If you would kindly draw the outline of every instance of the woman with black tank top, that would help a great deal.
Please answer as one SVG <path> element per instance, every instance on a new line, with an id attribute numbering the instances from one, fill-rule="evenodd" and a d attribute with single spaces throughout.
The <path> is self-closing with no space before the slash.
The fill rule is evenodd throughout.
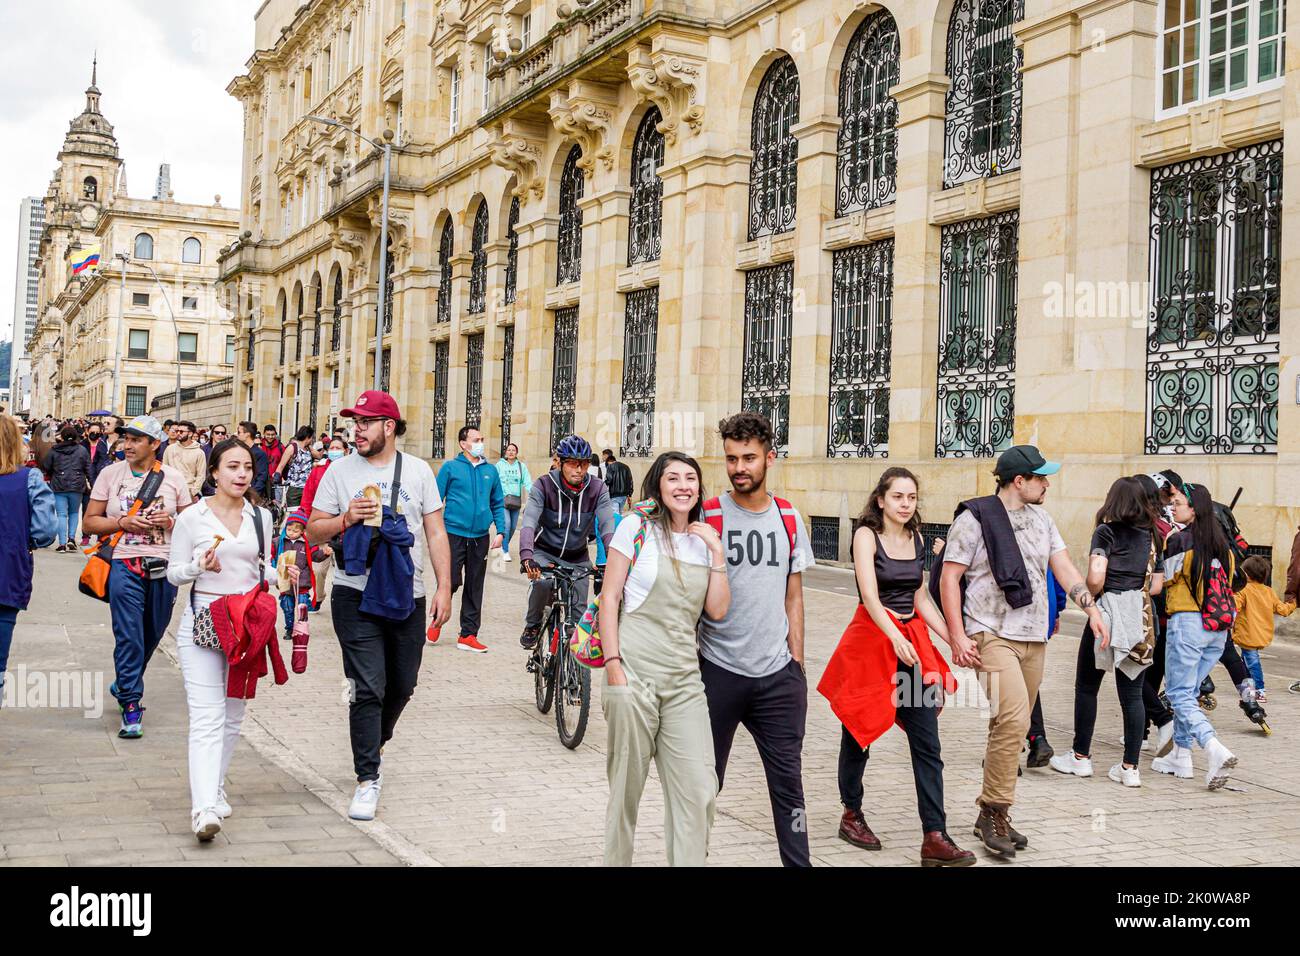
<path id="1" fill-rule="evenodd" d="M 918 482 L 909 470 L 895 466 L 884 471 L 861 516 L 853 541 L 853 557 L 860 604 L 817 686 L 843 724 L 838 773 L 841 801 L 845 807 L 839 830 L 841 839 L 867 850 L 882 849 L 862 814 L 863 778 L 871 743 L 896 723 L 907 734 L 924 836 L 921 853 L 922 866 L 963 866 L 975 864 L 975 855 L 956 846 L 946 832 L 938 719 L 946 692 L 956 692 L 956 682 L 947 663 L 934 648 L 926 625 L 948 642 L 947 626 L 923 584 L 924 552 L 917 506 Z"/>

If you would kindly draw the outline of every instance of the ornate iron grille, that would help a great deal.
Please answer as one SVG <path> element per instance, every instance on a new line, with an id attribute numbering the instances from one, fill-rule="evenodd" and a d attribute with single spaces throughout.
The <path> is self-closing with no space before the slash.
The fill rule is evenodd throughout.
<path id="1" fill-rule="evenodd" d="M 620 455 L 631 457 L 650 457 L 654 443 L 653 426 L 655 408 L 658 301 L 658 286 L 626 294 L 622 391 L 622 440 Z"/>
<path id="2" fill-rule="evenodd" d="M 382 352 L 381 374 L 380 383 L 380 389 L 385 392 L 390 392 L 391 380 L 391 349 L 385 348 Z"/>
<path id="3" fill-rule="evenodd" d="M 746 272 L 744 365 L 742 384 L 742 409 L 762 413 L 768 417 L 776 434 L 776 449 L 782 457 L 788 453 L 789 427 L 789 401 L 793 297 L 793 262 Z"/>
<path id="4" fill-rule="evenodd" d="M 578 324 L 578 311 L 576 307 L 559 310 L 555 314 L 551 430 L 551 449 L 555 448 L 560 440 L 573 432 L 576 403 L 576 379 Z"/>
<path id="5" fill-rule="evenodd" d="M 294 360 L 299 361 L 302 356 L 303 323 L 304 307 L 304 296 L 300 287 L 297 296 L 297 323 L 294 341 L 295 346 L 294 353 Z"/>
<path id="6" fill-rule="evenodd" d="M 814 559 L 820 560 L 838 561 L 839 557 L 839 521 L 838 517 L 818 516 L 809 516 L 809 528 Z"/>
<path id="7" fill-rule="evenodd" d="M 943 227 L 941 245 L 941 286 L 936 457 L 991 457 L 1011 445 L 1013 436 L 1018 228 L 1018 212 L 1007 212 L 982 220 L 974 220 Z"/>
<path id="8" fill-rule="evenodd" d="M 561 176 L 559 206 L 560 217 L 557 248 L 557 285 L 579 281 L 581 277 L 582 253 L 582 211 L 578 203 L 584 192 L 584 176 L 577 162 L 581 157 L 581 148 L 576 145 L 571 148 L 564 164 Z"/>
<path id="9" fill-rule="evenodd" d="M 952 186 L 968 180 L 999 174 L 1019 167 L 1021 146 L 1022 52 L 1014 46 L 1012 24 L 1024 18 L 1024 0 L 958 0 L 950 18 L 946 55 L 946 73 L 951 83 L 946 99 L 944 186 Z"/>
<path id="10" fill-rule="evenodd" d="M 336 352 L 340 349 L 341 341 L 342 309 L 341 304 L 343 292 L 342 285 L 342 277 L 341 272 L 335 276 L 332 299 L 333 307 L 333 320 L 331 330 L 331 350 Z"/>
<path id="11" fill-rule="evenodd" d="M 659 260 L 661 251 L 662 211 L 662 182 L 657 171 L 664 161 L 665 139 L 656 127 L 663 120 L 657 107 L 650 107 L 640 125 L 633 143 L 628 254 L 629 265 L 639 262 Z"/>
<path id="12" fill-rule="evenodd" d="M 784 233 L 795 227 L 798 141 L 790 129 L 798 119 L 800 87 L 798 74 L 793 59 L 784 56 L 769 68 L 758 90 L 753 109 L 751 136 L 751 157 L 748 239 L 752 240 L 760 236 Z"/>
<path id="13" fill-rule="evenodd" d="M 449 340 L 441 340 L 435 343 L 433 413 L 431 457 L 438 459 L 445 458 L 445 442 L 447 418 L 449 352 Z"/>
<path id="14" fill-rule="evenodd" d="M 504 334 L 502 368 L 501 431 L 501 443 L 500 452 L 503 457 L 510 443 L 513 389 L 514 325 L 504 327 Z"/>
<path id="15" fill-rule="evenodd" d="M 515 303 L 517 294 L 518 258 L 518 236 L 516 230 L 518 224 L 520 206 L 518 196 L 512 198 L 507 225 L 507 237 L 509 244 L 506 267 L 504 299 L 505 304 Z"/>
<path id="16" fill-rule="evenodd" d="M 888 92 L 899 80 L 899 37 L 894 19 L 886 10 L 880 10 L 865 19 L 853 36 L 843 61 L 839 98 L 839 113 L 842 123 L 838 136 L 836 209 L 838 217 L 864 209 L 876 208 L 894 200 L 895 193 L 897 150 L 896 128 L 898 116 L 897 103 Z"/>
<path id="17" fill-rule="evenodd" d="M 395 306 L 393 291 L 393 279 L 395 266 L 392 248 L 392 238 L 390 234 L 387 239 L 386 245 L 387 249 L 385 275 L 385 304 L 383 318 L 383 333 L 391 332 L 393 323 L 393 314 Z"/>
<path id="18" fill-rule="evenodd" d="M 450 260 L 453 254 L 453 227 L 449 217 L 442 229 L 438 252 L 439 274 L 439 285 L 437 295 L 437 323 L 449 322 L 451 318 L 452 273 Z"/>
<path id="19" fill-rule="evenodd" d="M 468 313 L 479 314 L 486 312 L 487 256 L 485 247 L 488 240 L 489 225 L 487 204 L 485 200 L 479 204 L 474 221 L 472 235 L 472 261 L 470 281 Z"/>
<path id="20" fill-rule="evenodd" d="M 935 560 L 934 545 L 937 539 L 946 539 L 951 524 L 935 523 L 927 523 L 923 522 L 920 527 L 924 548 L 924 568 L 927 572 L 931 571 Z"/>
<path id="21" fill-rule="evenodd" d="M 320 356 L 321 334 L 320 326 L 321 324 L 321 315 L 323 291 L 321 285 L 317 283 L 315 293 L 313 334 L 311 356 Z"/>
<path id="22" fill-rule="evenodd" d="M 484 356 L 484 333 L 477 333 L 467 338 L 467 366 L 466 401 L 465 424 L 470 426 L 481 427 L 483 362 Z"/>
<path id="23" fill-rule="evenodd" d="M 833 254 L 832 299 L 833 331 L 830 364 L 828 457 L 888 457 L 889 407 L 891 365 L 893 239 L 839 251 Z"/>
<path id="24" fill-rule="evenodd" d="M 1147 422 L 1145 448 L 1147 454 L 1203 454 L 1272 453 L 1277 451 L 1280 311 L 1279 296 L 1282 189 L 1282 142 L 1278 140 L 1211 157 L 1201 158 L 1154 170 L 1152 177 L 1150 279 L 1152 296 L 1147 345 Z"/>
<path id="25" fill-rule="evenodd" d="M 246 361 L 246 368 L 249 372 L 254 370 L 255 352 L 255 329 L 251 327 L 252 320 L 250 317 L 250 327 L 248 331 L 248 345 Z"/>
<path id="26" fill-rule="evenodd" d="M 314 371 L 310 373 L 309 384 L 309 409 L 307 423 L 315 427 L 315 423 L 317 419 L 318 403 L 318 373 Z"/>
<path id="27" fill-rule="evenodd" d="M 287 299 L 281 298 L 280 323 L 280 334 L 279 365 L 285 365 L 287 357 Z"/>

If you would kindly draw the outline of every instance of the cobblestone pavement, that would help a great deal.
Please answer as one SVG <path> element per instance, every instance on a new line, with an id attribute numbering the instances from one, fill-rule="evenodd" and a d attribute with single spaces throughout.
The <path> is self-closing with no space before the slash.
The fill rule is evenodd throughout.
<path id="1" fill-rule="evenodd" d="M 0 865 L 103 865 L 590 864 L 600 863 L 605 799 L 605 734 L 597 679 L 587 740 L 572 753 L 559 744 L 552 716 L 537 713 L 518 640 L 526 585 L 512 564 L 489 573 L 481 638 L 491 649 L 485 656 L 458 652 L 454 642 L 459 605 L 441 643 L 426 648 L 420 684 L 385 755 L 385 785 L 378 822 L 358 825 L 345 819 L 352 778 L 340 657 L 326 609 L 314 616 L 310 671 L 279 688 L 265 683 L 250 708 L 227 787 L 235 813 L 213 845 L 199 847 L 189 831 L 184 694 L 170 633 L 147 672 L 145 739 L 119 741 L 115 705 L 94 714 L 112 676 L 107 607 L 75 593 L 80 558 L 44 552 L 37 556 L 37 596 L 19 620 L 10 661 L 12 690 L 0 715 Z M 1300 752 L 1296 732 L 1300 696 L 1286 694 L 1286 683 L 1300 677 L 1298 648 L 1280 642 L 1264 654 L 1273 737 L 1264 737 L 1224 692 L 1211 718 L 1241 763 L 1229 789 L 1210 794 L 1200 780 L 1178 781 L 1144 770 L 1140 791 L 1109 782 L 1105 770 L 1119 758 L 1119 710 L 1110 679 L 1102 688 L 1091 779 L 1066 778 L 1047 769 L 1027 771 L 1019 785 L 1014 822 L 1032 841 L 1014 865 L 1128 865 L 1187 866 L 1291 863 L 1300 853 Z M 866 815 L 886 848 L 870 855 L 836 839 L 838 725 L 822 696 L 811 693 L 803 766 L 813 857 L 821 865 L 915 865 L 920 837 L 906 741 L 896 729 L 874 744 L 866 778 Z M 754 748 L 742 729 L 737 737 L 713 833 L 710 862 L 727 865 L 775 865 L 778 861 L 763 773 Z M 950 833 L 970 847 L 986 725 L 969 672 L 961 672 L 962 691 L 941 717 Z M 814 686 L 855 605 L 850 574 L 837 569 L 819 569 L 809 576 L 807 645 L 810 686 Z M 1069 614 L 1049 649 L 1043 696 L 1050 739 L 1059 751 L 1070 746 L 1074 657 L 1081 623 Z M 653 778 L 646 788 L 637 840 L 638 864 L 663 863 L 662 796 Z M 41 706 L 41 682 L 61 692 L 63 707 Z M 89 673 L 91 693 L 77 697 L 64 674 L 79 682 Z M 1229 687 L 1225 671 L 1215 670 L 1220 689 Z"/>

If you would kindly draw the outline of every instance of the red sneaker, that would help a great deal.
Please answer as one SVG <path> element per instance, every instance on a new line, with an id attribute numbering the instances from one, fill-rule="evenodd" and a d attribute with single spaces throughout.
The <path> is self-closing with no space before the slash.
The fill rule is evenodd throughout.
<path id="1" fill-rule="evenodd" d="M 436 626 L 430 625 L 426 632 L 426 636 L 428 643 L 435 644 L 438 642 L 440 634 L 440 627 Z"/>
<path id="2" fill-rule="evenodd" d="M 476 653 L 486 653 L 488 648 L 479 642 L 476 635 L 462 636 L 458 640 L 457 645 L 460 650 L 468 651 Z"/>

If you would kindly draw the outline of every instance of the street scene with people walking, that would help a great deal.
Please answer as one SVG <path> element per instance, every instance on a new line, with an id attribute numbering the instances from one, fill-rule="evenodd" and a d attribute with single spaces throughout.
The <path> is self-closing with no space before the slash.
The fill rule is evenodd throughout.
<path id="1" fill-rule="evenodd" d="M 1300 228 L 1283 230 L 1284 131 L 1293 128 L 1281 3 L 1076 5 L 1028 11 L 1016 0 L 925 3 L 410 0 L 238 0 L 224 13 L 159 5 L 125 14 L 162 56 L 190 64 L 222 143 L 159 151 L 131 91 L 143 81 L 120 26 L 76 29 L 78 81 L 22 121 L 49 149 L 5 180 L 22 182 L 14 318 L 0 418 L 0 867 L 548 866 L 968 869 L 967 880 L 1024 867 L 1218 869 L 1293 865 L 1300 843 L 1300 384 L 1292 381 L 1285 277 L 1300 274 Z M 125 166 L 162 154 L 150 199 Z M 174 106 L 168 134 L 201 120 Z M 186 176 L 214 177 L 203 203 Z"/>

